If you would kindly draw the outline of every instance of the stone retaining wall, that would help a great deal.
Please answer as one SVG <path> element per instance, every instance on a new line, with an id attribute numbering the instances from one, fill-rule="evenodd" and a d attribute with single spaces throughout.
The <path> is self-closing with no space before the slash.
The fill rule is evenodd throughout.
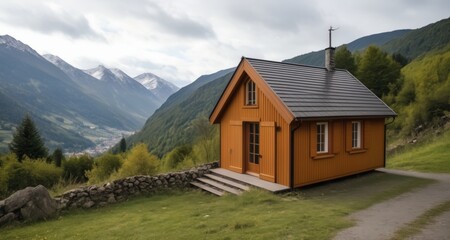
<path id="1" fill-rule="evenodd" d="M 131 196 L 143 194 L 151 194 L 162 190 L 171 189 L 181 189 L 190 188 L 190 182 L 197 178 L 209 173 L 209 169 L 218 167 L 218 162 L 214 162 L 205 164 L 187 171 L 167 173 L 154 176 L 143 175 L 124 178 L 125 179 L 120 179 L 98 186 L 88 186 L 70 190 L 55 198 L 59 209 L 61 210 L 73 208 L 89 208 L 97 206 L 102 206 L 127 199 Z"/>

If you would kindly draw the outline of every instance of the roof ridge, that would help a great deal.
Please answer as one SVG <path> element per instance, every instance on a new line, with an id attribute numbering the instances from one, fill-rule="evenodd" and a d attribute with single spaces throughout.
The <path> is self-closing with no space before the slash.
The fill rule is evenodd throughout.
<path id="1" fill-rule="evenodd" d="M 283 64 L 287 65 L 300 66 L 304 67 L 317 68 L 326 70 L 326 68 L 325 67 L 317 66 L 313 65 L 303 64 L 288 62 L 277 61 L 262 59 L 248 57 L 242 56 L 243 59 L 253 60 L 266 62 L 275 63 Z M 348 71 L 345 69 L 335 68 L 334 71 Z"/>

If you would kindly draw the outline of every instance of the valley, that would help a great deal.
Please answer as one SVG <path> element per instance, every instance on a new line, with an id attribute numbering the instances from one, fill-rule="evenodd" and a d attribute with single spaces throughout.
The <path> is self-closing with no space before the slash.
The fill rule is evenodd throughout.
<path id="1" fill-rule="evenodd" d="M 149 116 L 173 93 L 179 88 L 152 73 L 144 73 L 140 76 L 153 76 L 146 80 L 151 88 L 146 87 L 119 69 L 115 68 L 107 68 L 103 65 L 87 70 L 82 70 L 71 65 L 57 56 L 47 54 L 41 55 L 29 46 L 8 35 L 0 36 L 0 106 L 2 110 L 0 114 L 0 152 L 7 152 L 15 128 L 27 113 L 32 117 L 50 150 L 60 148 L 69 153 L 78 153 L 85 150 L 95 153 L 102 152 L 112 146 L 116 138 L 129 135 L 142 127 Z"/>

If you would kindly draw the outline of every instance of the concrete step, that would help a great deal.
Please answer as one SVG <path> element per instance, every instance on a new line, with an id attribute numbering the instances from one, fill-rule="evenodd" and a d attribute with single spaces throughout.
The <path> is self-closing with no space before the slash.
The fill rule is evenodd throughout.
<path id="1" fill-rule="evenodd" d="M 205 184 L 198 182 L 195 181 L 191 182 L 191 184 L 199 188 L 216 195 L 219 196 L 221 196 L 225 194 L 225 192 L 221 191 L 211 187 L 206 184 Z"/>
<path id="2" fill-rule="evenodd" d="M 216 181 L 212 179 L 206 178 L 197 178 L 196 180 L 214 187 L 223 191 L 224 191 L 237 195 L 239 195 L 243 192 L 239 190 L 228 186 L 220 182 Z"/>
<path id="3" fill-rule="evenodd" d="M 219 175 L 209 174 L 205 174 L 205 176 L 218 182 L 220 182 L 224 184 L 228 185 L 232 187 L 237 188 L 241 190 L 246 191 L 250 190 L 250 187 L 246 185 L 242 184 L 239 182 L 228 179 L 223 177 Z"/>

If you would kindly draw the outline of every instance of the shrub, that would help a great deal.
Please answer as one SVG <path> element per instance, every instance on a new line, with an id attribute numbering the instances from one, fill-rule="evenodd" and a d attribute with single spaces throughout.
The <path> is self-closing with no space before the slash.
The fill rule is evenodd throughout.
<path id="1" fill-rule="evenodd" d="M 115 177 L 124 177 L 138 175 L 154 175 L 157 171 L 159 160 L 156 156 L 148 152 L 146 144 L 141 143 L 132 148 L 128 154 L 122 166 Z"/>
<path id="2" fill-rule="evenodd" d="M 87 154 L 78 157 L 77 156 L 73 156 L 63 162 L 63 176 L 65 180 L 72 180 L 75 182 L 85 182 L 88 180 L 86 176 L 85 177 L 85 173 L 93 168 L 93 164 L 94 162 L 92 157 Z"/>
<path id="3" fill-rule="evenodd" d="M 163 170 L 167 171 L 179 169 L 180 166 L 182 162 L 191 157 L 192 150 L 192 146 L 188 145 L 182 145 L 184 146 L 177 147 L 170 152 L 164 157 L 162 161 L 163 163 Z"/>
<path id="4" fill-rule="evenodd" d="M 108 179 L 112 173 L 117 172 L 120 168 L 122 165 L 122 159 L 120 155 L 114 155 L 110 153 L 107 153 L 98 158 L 94 161 L 94 165 L 92 169 L 92 170 L 86 172 L 85 176 L 89 179 L 89 183 L 96 183 L 104 181 Z"/>
<path id="5" fill-rule="evenodd" d="M 58 168 L 52 164 L 46 163 L 45 159 L 38 159 L 34 160 L 25 157 L 21 162 L 17 161 L 11 161 L 14 159 L 9 158 L 6 164 L 0 173 L 1 178 L 0 183 L 0 190 L 2 194 L 19 190 L 29 186 L 33 186 L 42 185 L 50 189 L 55 183 L 57 183 L 61 176 L 62 170 Z"/>

